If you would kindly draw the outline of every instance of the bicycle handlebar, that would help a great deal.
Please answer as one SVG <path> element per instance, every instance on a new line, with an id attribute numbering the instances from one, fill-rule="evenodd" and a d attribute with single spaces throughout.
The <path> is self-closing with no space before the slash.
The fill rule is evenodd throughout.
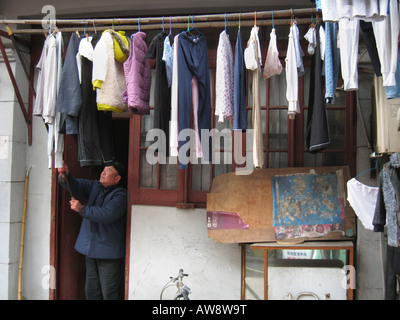
<path id="1" fill-rule="evenodd" d="M 188 276 L 190 275 L 186 273 L 183 273 L 183 269 L 180 269 L 179 271 L 179 275 L 176 277 L 170 277 L 171 280 L 175 281 L 179 279 L 179 277 L 183 277 Z"/>

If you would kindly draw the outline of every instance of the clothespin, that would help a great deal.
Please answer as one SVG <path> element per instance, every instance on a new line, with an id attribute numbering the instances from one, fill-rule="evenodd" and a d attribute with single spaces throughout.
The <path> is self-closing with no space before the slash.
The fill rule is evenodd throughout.
<path id="1" fill-rule="evenodd" d="M 164 15 L 162 18 L 162 22 L 163 32 L 165 31 L 164 20 Z"/>
<path id="2" fill-rule="evenodd" d="M 238 28 L 240 31 L 241 25 L 241 13 L 239 13 L 239 21 Z"/>
<path id="3" fill-rule="evenodd" d="M 114 17 L 112 20 L 112 29 L 114 32 Z"/>
<path id="4" fill-rule="evenodd" d="M 227 34 L 227 15 L 225 12 L 225 31 Z"/>
<path id="5" fill-rule="evenodd" d="M 257 14 L 255 10 L 254 15 L 254 26 L 258 25 L 257 24 Z"/>
<path id="6" fill-rule="evenodd" d="M 141 31 L 141 27 L 140 20 L 141 19 L 139 16 L 138 21 L 138 31 L 140 32 Z"/>

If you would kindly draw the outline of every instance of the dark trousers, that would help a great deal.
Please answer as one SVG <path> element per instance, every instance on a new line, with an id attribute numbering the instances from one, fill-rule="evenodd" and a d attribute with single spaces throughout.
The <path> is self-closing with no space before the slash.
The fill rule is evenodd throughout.
<path id="1" fill-rule="evenodd" d="M 198 127 L 201 137 L 201 129 L 211 130 L 211 98 L 208 60 L 207 41 L 202 34 L 196 37 L 189 37 L 186 33 L 182 33 L 179 37 L 178 46 L 178 58 L 179 62 L 178 67 L 178 107 L 178 125 L 179 131 L 190 128 L 192 92 L 192 78 L 196 77 L 198 81 L 198 91 L 199 95 L 198 102 Z M 189 137 L 184 141 L 179 141 L 179 147 L 181 147 L 189 141 Z M 211 149 L 210 138 L 208 156 L 206 160 L 210 160 L 211 154 Z M 187 165 L 180 163 L 179 168 L 182 169 L 187 168 Z M 207 153 L 204 154 L 206 158 Z"/>
<path id="2" fill-rule="evenodd" d="M 85 294 L 87 300 L 124 300 L 124 259 L 98 259 L 86 257 L 86 273 Z"/>

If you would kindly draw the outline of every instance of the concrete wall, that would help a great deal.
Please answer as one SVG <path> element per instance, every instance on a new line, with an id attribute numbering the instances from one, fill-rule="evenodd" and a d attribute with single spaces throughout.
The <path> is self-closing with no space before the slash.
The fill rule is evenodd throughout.
<path id="1" fill-rule="evenodd" d="M 384 298 L 383 291 L 383 282 L 382 263 L 385 258 L 385 251 L 382 256 L 381 246 L 383 244 L 386 248 L 386 239 L 381 240 L 383 235 L 364 228 L 363 224 L 358 220 L 357 228 L 356 259 L 356 298 L 360 300 L 379 300 Z M 371 100 L 371 95 L 373 88 L 373 74 L 366 72 L 360 72 L 359 81 L 359 101 L 368 136 L 371 144 L 372 144 L 370 128 L 371 124 L 371 114 L 373 103 Z M 360 119 L 357 124 L 357 174 L 361 174 L 371 168 L 370 152 Z M 371 179 L 370 171 L 357 177 L 359 181 L 369 186 L 378 186 L 379 182 L 377 178 Z M 364 56 L 367 58 L 368 54 Z"/>
<path id="2" fill-rule="evenodd" d="M 20 241 L 21 220 L 23 208 L 24 190 L 24 185 L 26 169 L 26 143 L 27 127 L 24 122 L 24 119 L 17 100 L 2 56 L 0 57 L 0 85 L 1 89 L 0 94 L 0 106 L 2 114 L 0 118 L 0 285 L 0 299 L 17 299 L 18 268 Z M 7 55 L 10 62 L 13 73 L 17 75 L 17 80 L 24 98 L 24 102 L 28 103 L 26 85 L 22 76 L 21 66 L 15 58 L 15 51 L 7 48 Z"/>
<path id="3" fill-rule="evenodd" d="M 206 223 L 206 209 L 185 210 L 169 207 L 147 206 L 132 206 L 132 214 L 129 293 L 129 299 L 159 299 L 161 290 L 168 281 L 170 276 L 176 277 L 180 268 L 190 275 L 183 282 L 190 287 L 192 291 L 190 298 L 194 300 L 205 299 L 213 300 L 226 299 L 240 299 L 241 267 L 241 247 L 237 244 L 218 244 L 213 240 L 208 238 Z M 166 290 L 162 297 L 172 299 L 176 291 L 176 286 Z"/>
<path id="4" fill-rule="evenodd" d="M 51 172 L 47 167 L 46 144 L 47 132 L 41 119 L 33 118 L 33 143 L 31 147 L 28 146 L 27 127 L 10 79 L 2 55 L 0 65 L 0 105 L 2 113 L 0 120 L 0 258 L 0 299 L 18 299 L 18 273 L 20 250 L 21 228 L 24 200 L 25 177 L 28 169 L 29 171 L 28 197 L 26 214 L 23 271 L 22 276 L 23 280 L 22 293 L 23 298 L 36 299 L 48 299 L 48 290 L 42 283 L 47 274 L 42 274 L 42 267 L 49 265 L 50 226 Z M 28 84 L 19 59 L 14 49 L 7 49 L 9 59 L 26 107 L 28 107 Z M 30 63 L 29 55 L 23 52 L 25 62 Z"/>

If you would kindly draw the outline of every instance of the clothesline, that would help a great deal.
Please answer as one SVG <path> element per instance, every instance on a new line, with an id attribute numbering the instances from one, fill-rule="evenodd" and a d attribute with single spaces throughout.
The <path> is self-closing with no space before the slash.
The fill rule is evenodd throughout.
<path id="1" fill-rule="evenodd" d="M 52 23 L 57 26 L 60 31 L 64 32 L 87 31 L 102 31 L 108 29 L 112 26 L 116 30 L 154 30 L 171 27 L 173 29 L 184 29 L 193 24 L 198 28 L 209 28 L 230 27 L 236 27 L 241 26 L 246 27 L 250 27 L 256 24 L 259 26 L 284 25 L 289 25 L 295 18 L 298 24 L 310 24 L 315 18 L 317 12 L 315 8 L 307 8 L 305 9 L 296 9 L 238 13 L 202 15 L 178 16 L 170 17 L 166 16 L 162 17 L 128 18 L 96 19 L 55 19 Z M 17 20 L 2 20 L 3 24 L 8 25 L 12 24 L 19 25 L 42 25 L 43 19 L 19 19 Z M 20 29 L 14 28 L 11 33 L 18 34 L 38 34 L 43 33 L 43 29 Z M 61 26 L 67 26 L 62 29 Z"/>

